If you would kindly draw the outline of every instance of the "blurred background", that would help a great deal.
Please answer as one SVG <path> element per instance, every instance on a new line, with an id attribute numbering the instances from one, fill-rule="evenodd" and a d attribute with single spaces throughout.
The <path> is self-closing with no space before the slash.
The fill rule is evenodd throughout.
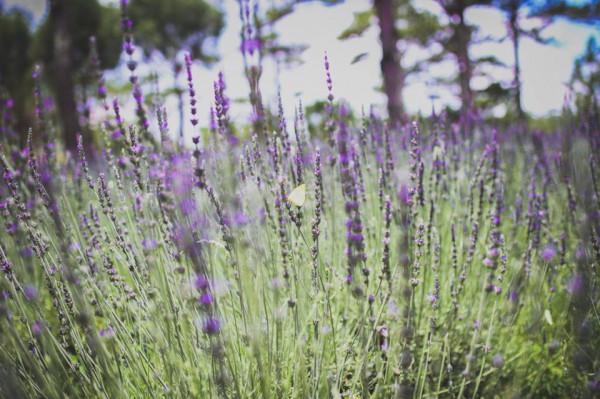
<path id="1" fill-rule="evenodd" d="M 129 0 L 127 14 L 133 22 L 132 33 L 136 48 L 130 58 L 122 49 L 124 34 L 119 0 L 0 0 L 0 110 L 3 116 L 2 135 L 21 136 L 33 123 L 35 112 L 33 66 L 41 65 L 39 79 L 44 108 L 60 122 L 67 144 L 86 125 L 102 119 L 104 110 L 97 106 L 101 99 L 120 99 L 126 119 L 134 119 L 135 110 L 128 68 L 134 62 L 147 106 L 164 108 L 170 131 L 190 143 L 193 127 L 190 122 L 184 52 L 192 52 L 199 125 L 205 128 L 210 125 L 210 109 L 214 101 L 213 84 L 220 70 L 224 73 L 233 119 L 243 124 L 256 118 L 257 100 L 263 108 L 277 110 L 279 95 L 285 110 L 292 110 L 301 100 L 311 118 L 323 109 L 327 96 L 323 55 L 328 54 L 336 99 L 345 99 L 357 113 L 373 105 L 375 110 L 397 121 L 444 110 L 451 118 L 473 111 L 489 119 L 532 121 L 542 126 L 566 108 L 576 112 L 597 112 L 600 87 L 600 1 L 488 0 L 259 0 Z M 107 84 L 101 89 L 98 85 L 98 78 Z M 156 123 L 153 112 L 149 112 L 151 123 Z"/>

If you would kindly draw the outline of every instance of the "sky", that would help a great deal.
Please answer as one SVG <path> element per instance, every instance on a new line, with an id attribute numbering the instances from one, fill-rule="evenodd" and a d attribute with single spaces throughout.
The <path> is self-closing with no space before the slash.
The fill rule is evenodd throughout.
<path id="1" fill-rule="evenodd" d="M 327 7 L 315 1 L 298 5 L 295 12 L 278 22 L 275 29 L 283 43 L 308 45 L 302 56 L 303 64 L 279 68 L 271 61 L 266 62 L 261 81 L 261 90 L 265 100 L 274 106 L 280 88 L 285 110 L 291 115 L 299 98 L 306 105 L 327 96 L 323 63 L 325 51 L 330 59 L 335 97 L 346 101 L 356 109 L 374 104 L 383 108 L 385 101 L 383 94 L 377 90 L 381 83 L 379 63 L 381 53 L 376 23 L 359 38 L 341 41 L 336 38 L 352 22 L 354 13 L 366 10 L 370 5 L 370 0 L 347 0 L 343 4 Z M 593 35 L 600 41 L 599 26 L 591 27 L 558 20 L 544 32 L 556 40 L 556 45 L 543 46 L 528 39 L 522 40 L 520 52 L 522 64 L 522 101 L 525 111 L 539 117 L 562 109 L 567 89 L 565 84 L 570 78 L 575 57 L 583 52 L 588 38 Z M 194 65 L 194 83 L 199 96 L 200 124 L 206 127 L 212 95 L 212 84 L 219 71 L 223 71 L 227 82 L 227 94 L 233 99 L 248 98 L 248 85 L 243 73 L 242 57 L 239 50 L 241 25 L 237 0 L 216 1 L 226 14 L 224 31 L 216 43 L 216 51 L 221 60 L 210 68 Z M 438 110 L 443 104 L 459 105 L 456 94 L 447 89 L 431 84 L 431 78 L 425 75 L 410 82 L 403 92 L 407 111 L 429 114 L 432 108 L 432 96 L 436 96 L 435 106 Z M 504 20 L 500 12 L 484 8 L 471 8 L 466 15 L 468 22 L 480 25 L 480 35 L 504 36 L 505 32 Z M 499 44 L 482 44 L 471 48 L 471 57 L 493 54 L 508 65 L 512 65 L 512 50 L 509 41 Z M 174 84 L 167 64 L 157 61 L 155 65 L 140 68 L 140 74 L 151 69 L 158 72 L 162 90 Z M 249 107 L 235 102 L 232 107 L 232 117 L 237 120 L 249 119 Z M 167 101 L 171 128 L 177 130 L 177 115 L 175 98 Z M 452 62 L 437 66 L 435 74 L 449 76 L 456 72 Z M 435 12 L 439 9 L 434 0 L 415 0 L 414 5 Z M 17 3 L 39 8 L 44 0 L 4 0 L 7 6 Z M 511 81 L 511 69 L 493 71 L 494 79 Z M 367 53 L 366 59 L 351 65 L 352 58 L 361 53 Z M 478 88 L 487 84 L 483 79 L 474 79 L 471 86 Z M 410 51 L 404 62 L 411 63 L 418 54 Z M 275 0 L 259 0 L 261 8 L 278 1 Z M 124 69 L 114 72 L 113 76 L 126 73 Z M 183 73 L 179 84 L 185 86 Z M 501 107 L 496 111 L 502 113 Z"/>
<path id="2" fill-rule="evenodd" d="M 322 56 L 326 51 L 331 63 L 334 95 L 347 101 L 356 109 L 372 104 L 385 105 L 385 96 L 376 89 L 381 85 L 379 63 L 381 54 L 377 26 L 372 26 L 362 37 L 341 41 L 336 38 L 353 21 L 353 13 L 366 10 L 370 5 L 370 0 L 349 0 L 340 5 L 327 7 L 317 2 L 310 2 L 297 6 L 296 11 L 277 23 L 276 30 L 284 43 L 295 43 L 309 45 L 302 57 L 305 63 L 289 69 L 281 68 L 279 72 L 273 63 L 267 63 L 261 82 L 263 98 L 271 99 L 272 105 L 276 99 L 279 86 L 281 87 L 285 108 L 291 110 L 299 97 L 306 104 L 327 97 Z M 546 30 L 546 35 L 555 38 L 556 44 L 552 46 L 543 46 L 528 39 L 522 40 L 520 52 L 522 66 L 523 106 L 526 111 L 538 116 L 558 111 L 562 108 L 567 88 L 565 84 L 571 76 L 574 59 L 584 51 L 586 40 L 593 34 L 600 41 L 600 29 L 568 22 L 564 20 L 558 20 Z M 242 60 L 239 50 L 239 32 L 241 24 L 237 17 L 239 12 L 237 0 L 224 0 L 227 25 L 218 43 L 218 51 L 222 59 L 213 69 L 200 74 L 200 83 L 215 76 L 214 70 L 223 70 L 228 83 L 228 93 L 233 98 L 247 96 L 248 86 L 242 73 Z M 408 111 L 429 114 L 432 108 L 431 95 L 437 95 L 436 108 L 443 104 L 459 105 L 455 94 L 430 84 L 426 76 L 409 84 L 404 91 L 404 100 Z M 481 35 L 503 36 L 506 32 L 502 13 L 488 8 L 471 8 L 467 15 L 468 22 L 481 26 Z M 485 44 L 471 48 L 471 56 L 478 56 L 492 53 L 507 64 L 512 65 L 513 60 L 511 44 L 507 41 L 501 44 Z M 435 12 L 439 10 L 434 0 L 415 0 L 415 6 Z M 494 71 L 494 78 L 510 81 L 512 73 L 510 69 Z M 437 73 L 447 75 L 455 72 L 454 64 L 446 64 L 439 67 Z M 353 57 L 364 52 L 368 53 L 367 57 L 355 64 L 351 64 Z M 473 81 L 473 86 L 481 86 L 482 82 Z"/>
<path id="3" fill-rule="evenodd" d="M 276 29 L 285 43 L 303 43 L 309 46 L 303 55 L 304 64 L 280 72 L 280 81 L 284 99 L 300 94 L 305 104 L 325 97 L 323 54 L 327 52 L 332 65 L 333 84 L 336 97 L 343 98 L 358 108 L 374 103 L 379 104 L 384 103 L 384 96 L 375 89 L 381 85 L 379 63 L 381 54 L 378 37 L 378 29 L 375 25 L 359 38 L 339 42 L 336 37 L 353 21 L 353 13 L 366 10 L 371 2 L 367 0 L 352 0 L 333 7 L 326 7 L 316 2 L 299 5 L 295 12 L 277 24 Z M 574 58 L 583 52 L 588 37 L 593 34 L 600 40 L 600 30 L 559 20 L 546 31 L 546 35 L 554 37 L 557 41 L 556 46 L 542 46 L 528 39 L 522 40 L 520 53 L 522 62 L 523 104 L 525 110 L 535 115 L 541 115 L 561 109 L 567 88 L 565 84 L 569 79 L 572 71 Z M 219 43 L 219 52 L 222 56 L 222 62 L 217 67 L 225 72 L 232 96 L 243 96 L 247 88 L 240 73 L 241 57 L 238 50 L 240 22 L 235 18 L 228 17 L 226 29 Z M 438 94 L 442 101 L 458 105 L 452 94 L 429 86 L 425 77 L 408 85 L 404 92 L 405 105 L 409 111 L 427 113 L 431 111 L 430 95 Z M 468 10 L 467 21 L 481 25 L 481 34 L 499 37 L 505 34 L 503 17 L 499 11 L 481 8 Z M 511 44 L 507 41 L 499 45 L 486 44 L 471 48 L 472 57 L 492 53 L 510 66 L 513 61 Z M 269 99 L 277 92 L 276 71 L 274 65 L 268 65 L 264 73 L 263 90 Z M 435 2 L 428 0 L 416 0 L 414 5 L 433 11 L 437 10 Z M 227 0 L 224 5 L 228 16 L 237 15 L 237 1 Z M 512 72 L 508 69 L 504 71 L 495 71 L 495 77 L 509 80 Z M 358 53 L 369 53 L 364 60 L 351 66 L 351 61 Z M 442 66 L 441 74 L 454 72 L 454 64 Z"/>

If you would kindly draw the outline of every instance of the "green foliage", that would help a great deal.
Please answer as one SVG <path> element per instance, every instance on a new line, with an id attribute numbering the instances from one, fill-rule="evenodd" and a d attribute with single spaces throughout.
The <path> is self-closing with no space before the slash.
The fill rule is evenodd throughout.
<path id="1" fill-rule="evenodd" d="M 508 67 L 507 65 L 496 57 L 492 55 L 488 55 L 474 59 L 474 63 L 481 65 L 486 65 L 505 68 Z"/>
<path id="2" fill-rule="evenodd" d="M 89 52 L 89 38 L 95 35 L 102 68 L 111 69 L 115 67 L 120 59 L 121 49 L 120 15 L 118 9 L 111 6 L 102 5 L 96 0 L 72 0 L 65 8 L 68 34 L 71 41 L 70 46 L 70 58 L 74 71 L 80 71 L 87 63 Z M 54 33 L 55 29 L 54 23 L 51 18 L 46 18 L 35 32 L 32 50 L 34 58 L 49 65 L 54 61 L 55 41 Z"/>
<path id="3" fill-rule="evenodd" d="M 374 12 L 372 8 L 361 12 L 354 12 L 354 18 L 352 24 L 341 33 L 338 37 L 339 40 L 343 40 L 358 36 L 360 36 L 371 26 L 372 20 L 374 16 Z"/>
<path id="4" fill-rule="evenodd" d="M 408 175 L 411 155 L 395 140 L 390 186 L 382 189 L 393 205 L 388 237 L 380 204 L 377 136 L 381 120 L 344 120 L 354 132 L 364 127 L 368 138 L 359 151 L 364 199 L 359 199 L 367 257 L 361 264 L 370 272 L 370 279 L 357 285 L 364 291 L 352 291 L 344 277 L 347 271 L 344 197 L 338 167 L 322 159 L 323 184 L 314 179 L 309 163 L 302 165 L 308 195 L 302 207 L 282 210 L 287 222 L 280 228 L 274 213 L 279 183 L 289 193 L 293 185 L 272 178 L 264 143 L 255 143 L 262 158 L 244 181 L 240 176 L 238 152 L 216 137 L 208 138 L 205 177 L 217 193 L 218 209 L 205 192 L 192 185 L 171 189 L 163 188 L 163 170 L 176 186 L 195 168 L 184 153 L 145 155 L 142 164 L 127 147 L 112 146 L 114 156 L 124 160 L 121 173 L 105 169 L 106 187 L 100 189 L 95 170 L 87 170 L 81 179 L 68 164 L 55 165 L 62 173 L 52 194 L 60 206 L 57 220 L 25 179 L 16 181 L 22 199 L 34 198 L 30 219 L 21 220 L 15 233 L 0 232 L 0 255 L 12 263 L 0 273 L 0 330 L 0 397 L 68 397 L 271 398 L 342 397 L 389 398 L 397 396 L 399 381 L 411 381 L 415 389 L 411 397 L 557 398 L 590 396 L 586 383 L 596 377 L 574 365 L 581 352 L 578 329 L 572 327 L 573 296 L 567 288 L 583 238 L 577 227 L 587 217 L 581 208 L 565 216 L 566 189 L 559 181 L 548 182 L 544 192 L 544 221 L 539 232 L 541 240 L 531 254 L 531 275 L 524 278 L 524 259 L 532 238 L 524 212 L 531 203 L 518 203 L 517 198 L 526 194 L 534 158 L 529 147 L 504 140 L 497 170 L 489 156 L 489 138 L 477 135 L 473 152 L 465 151 L 465 143 L 444 142 L 425 122 L 420 137 L 427 204 L 405 203 L 397 196 L 398 176 Z M 202 328 L 208 307 L 199 303 L 198 270 L 178 234 L 191 221 L 202 226 L 187 245 L 197 249 L 210 280 L 214 311 L 221 322 L 218 334 L 207 334 Z M 324 199 L 316 268 L 319 285 L 311 281 L 311 219 L 317 205 L 315 188 L 322 187 Z M 484 265 L 496 227 L 501 235 L 499 262 L 492 281 L 505 290 L 500 294 L 485 291 L 491 269 Z M 590 332 L 589 348 L 600 345 L 599 321 L 591 309 L 586 322 Z M 565 234 L 565 250 L 543 261 L 541 248 Z M 32 246 L 29 233 L 45 244 L 45 255 L 22 256 L 21 248 Z M 15 198 L 10 197 L 0 218 L 10 223 L 19 211 Z M 391 280 L 385 280 L 382 261 L 384 242 L 390 243 Z M 306 142 L 307 150 L 336 154 L 316 136 Z M 239 211 L 249 216 L 245 222 L 221 225 L 219 211 L 230 217 Z M 405 294 L 412 281 L 403 271 L 404 254 L 410 254 L 408 268 L 415 281 L 410 299 Z M 581 141 L 573 153 L 580 160 L 591 156 L 587 141 Z M 578 163 L 574 183 L 586 185 L 590 173 Z M 502 200 L 502 224 L 495 226 L 490 216 Z M 597 301 L 598 276 L 590 276 L 590 298 Z M 185 199 L 197 209 L 200 222 L 182 208 Z M 146 190 L 138 190 L 134 171 L 139 166 Z M 280 229 L 285 235 L 289 253 L 280 255 Z M 399 368 L 405 349 L 412 353 L 409 365 Z M 286 158 L 282 172 L 287 177 L 294 165 Z M 323 112 L 324 104 L 315 104 L 305 113 Z M 520 300 L 512 300 L 506 293 L 518 287 Z M 285 263 L 292 272 L 287 280 L 280 277 Z M 466 276 L 459 292 L 454 291 L 461 272 Z M 291 211 L 303 216 L 296 226 L 291 220 Z M 410 214 L 415 222 L 407 228 L 402 223 Z M 413 323 L 406 329 L 405 309 Z M 26 293 L 32 286 L 37 288 L 34 298 Z M 473 239 L 473 222 L 478 226 L 478 236 Z M 253 173 L 260 173 L 261 184 L 255 182 Z M 180 170 L 172 167 L 185 158 Z M 64 270 L 54 266 L 64 259 Z M 64 225 L 64 235 L 55 233 Z M 591 258 L 589 268 L 598 266 Z"/>
<path id="5" fill-rule="evenodd" d="M 581 23 L 599 26 L 600 22 L 600 2 L 596 0 L 591 0 L 580 2 L 572 2 L 564 0 L 547 0 L 536 3 L 534 1 L 531 13 L 532 16 L 551 17 L 562 17 Z"/>
<path id="6" fill-rule="evenodd" d="M 488 110 L 493 107 L 499 104 L 504 103 L 510 99 L 511 92 L 510 88 L 505 87 L 499 82 L 490 83 L 486 88 L 475 92 L 478 94 L 475 101 L 476 108 L 483 111 Z"/>
<path id="7" fill-rule="evenodd" d="M 269 24 L 273 24 L 277 22 L 283 18 L 293 13 L 295 6 L 294 2 L 289 4 L 284 4 L 283 6 L 277 7 L 273 6 L 268 9 L 265 14 L 265 18 L 266 18 L 265 22 Z"/>
<path id="8" fill-rule="evenodd" d="M 351 64 L 355 64 L 361 61 L 367 57 L 368 55 L 368 53 L 365 52 L 355 55 L 351 61 Z"/>
<path id="9" fill-rule="evenodd" d="M 172 0 L 168 1 L 146 0 L 136 0 L 130 2 L 129 13 L 134 22 L 135 41 L 144 49 L 144 53 L 148 56 L 154 51 L 160 52 L 165 58 L 172 59 L 183 48 L 191 52 L 194 59 L 198 59 L 207 64 L 215 61 L 217 57 L 205 48 L 205 43 L 207 39 L 219 36 L 224 26 L 223 13 L 204 0 Z"/>
<path id="10" fill-rule="evenodd" d="M 598 111 L 598 103 L 600 100 L 600 47 L 593 36 L 588 39 L 584 53 L 575 60 L 574 67 L 570 83 L 571 88 L 575 91 L 577 109 L 589 112 L 593 107 L 596 114 Z"/>
<path id="11" fill-rule="evenodd" d="M 0 13 L 0 49 L 2 53 L 0 59 L 0 87 L 6 89 L 14 95 L 16 91 L 20 91 L 22 82 L 27 79 L 32 64 L 30 56 L 27 50 L 32 40 L 27 17 L 23 12 L 14 9 L 6 13 Z"/>
<path id="12" fill-rule="evenodd" d="M 303 62 L 301 55 L 308 47 L 303 44 L 289 44 L 283 43 L 275 28 L 276 24 L 281 22 L 286 17 L 292 14 L 301 3 L 318 2 L 330 6 L 343 2 L 343 0 L 290 0 L 270 4 L 269 8 L 263 13 L 251 13 L 250 19 L 254 29 L 255 38 L 261 43 L 257 50 L 261 56 L 259 63 L 262 68 L 262 57 L 269 57 L 278 63 L 289 66 Z"/>
<path id="13" fill-rule="evenodd" d="M 433 43 L 437 35 L 442 27 L 437 16 L 425 10 L 421 10 L 414 7 L 411 2 L 402 1 L 397 9 L 397 19 L 405 22 L 397 29 L 398 37 L 409 42 L 412 42 L 424 47 Z"/>
<path id="14" fill-rule="evenodd" d="M 422 46 L 426 46 L 431 43 L 441 27 L 437 16 L 427 11 L 415 8 L 412 2 L 404 0 L 394 1 L 396 24 L 396 32 L 397 36 L 400 40 Z M 370 8 L 364 11 L 354 13 L 354 19 L 350 26 L 345 29 L 337 38 L 343 40 L 361 36 L 376 20 L 373 8 Z"/>

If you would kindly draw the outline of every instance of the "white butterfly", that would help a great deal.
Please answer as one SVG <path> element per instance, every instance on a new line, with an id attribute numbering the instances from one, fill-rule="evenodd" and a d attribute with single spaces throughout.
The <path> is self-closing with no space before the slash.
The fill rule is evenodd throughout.
<path id="1" fill-rule="evenodd" d="M 288 201 L 294 205 L 298 207 L 302 207 L 305 202 L 306 198 L 306 184 L 302 184 L 295 188 L 294 188 L 287 198 Z"/>

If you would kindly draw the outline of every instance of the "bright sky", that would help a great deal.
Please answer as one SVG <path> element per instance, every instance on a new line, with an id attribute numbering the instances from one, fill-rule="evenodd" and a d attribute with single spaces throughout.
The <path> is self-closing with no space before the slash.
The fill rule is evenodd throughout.
<path id="1" fill-rule="evenodd" d="M 291 111 L 298 97 L 306 104 L 326 98 L 323 58 L 324 51 L 328 53 L 331 63 L 335 98 L 343 98 L 357 109 L 372 104 L 384 105 L 385 97 L 375 89 L 381 85 L 379 65 L 380 51 L 377 26 L 373 26 L 362 37 L 341 41 L 336 38 L 353 21 L 353 13 L 367 10 L 371 0 L 352 0 L 336 6 L 327 7 L 315 1 L 298 5 L 296 11 L 277 23 L 276 29 L 283 43 L 304 44 L 309 46 L 302 56 L 304 63 L 288 69 L 282 68 L 278 76 L 276 66 L 270 61 L 266 63 L 261 82 L 263 97 L 275 105 L 278 87 L 278 77 L 286 110 Z M 523 105 L 526 111 L 538 116 L 561 109 L 567 89 L 565 85 L 571 75 L 574 58 L 583 52 L 589 35 L 594 35 L 600 40 L 600 29 L 559 20 L 546 30 L 546 35 L 554 37 L 558 43 L 553 46 L 542 46 L 528 39 L 522 40 L 520 53 L 522 63 Z M 218 43 L 218 51 L 222 60 L 209 70 L 199 67 L 195 73 L 197 83 L 208 98 L 201 98 L 201 109 L 208 107 L 210 99 L 210 83 L 218 70 L 223 70 L 228 84 L 227 92 L 231 98 L 247 97 L 248 86 L 243 74 L 242 58 L 239 51 L 240 31 L 239 11 L 237 0 L 223 0 L 227 26 Z M 458 105 L 456 98 L 449 90 L 430 87 L 426 76 L 408 85 L 404 91 L 404 100 L 408 111 L 428 113 L 432 110 L 430 97 L 433 93 L 441 98 L 435 104 L 439 109 L 439 102 Z M 481 26 L 481 34 L 499 37 L 505 34 L 504 20 L 500 12 L 489 9 L 471 9 L 467 16 L 468 20 Z M 486 44 L 472 48 L 472 56 L 478 56 L 492 53 L 507 64 L 512 66 L 512 48 L 507 40 L 504 44 Z M 437 6 L 433 0 L 416 0 L 415 4 L 419 7 L 435 11 Z M 437 72 L 442 75 L 454 73 L 454 64 L 440 66 Z M 511 70 L 496 71 L 494 77 L 511 80 Z M 368 57 L 351 66 L 352 58 L 363 52 L 368 53 Z M 248 110 L 233 105 L 233 113 L 238 109 L 237 117 L 247 117 Z M 472 86 L 476 86 L 482 82 L 474 81 Z"/>
<path id="2" fill-rule="evenodd" d="M 326 51 L 330 57 L 335 97 L 344 99 L 357 109 L 374 104 L 383 106 L 385 98 L 376 88 L 381 85 L 379 65 L 380 51 L 377 26 L 373 26 L 361 37 L 339 42 L 336 37 L 353 21 L 353 13 L 366 10 L 370 5 L 370 0 L 348 0 L 342 4 L 328 7 L 316 2 L 301 3 L 293 13 L 277 23 L 276 28 L 282 42 L 289 44 L 304 44 L 309 47 L 302 55 L 303 63 L 287 69 L 283 66 L 278 73 L 273 61 L 266 62 L 261 83 L 263 98 L 274 106 L 280 86 L 285 109 L 290 114 L 299 98 L 306 104 L 326 98 L 323 56 Z M 546 35 L 554 37 L 558 43 L 553 46 L 543 46 L 525 38 L 521 43 L 523 105 L 526 111 L 537 116 L 560 110 L 567 90 L 565 84 L 570 78 L 574 58 L 583 52 L 588 37 L 593 34 L 600 41 L 600 29 L 559 20 L 546 30 Z M 193 69 L 202 126 L 207 126 L 208 111 L 212 98 L 212 83 L 220 69 L 224 72 L 227 83 L 227 93 L 231 99 L 247 98 L 249 88 L 243 74 L 242 58 L 239 51 L 241 26 L 237 0 L 222 0 L 221 4 L 226 14 L 226 27 L 217 44 L 217 52 L 222 60 L 209 69 L 198 65 Z M 431 95 L 437 95 L 436 108 L 442 103 L 458 105 L 455 94 L 444 88 L 428 84 L 429 79 L 426 75 L 413 81 L 404 89 L 404 100 L 408 111 L 428 114 L 431 110 Z M 468 21 L 481 26 L 481 35 L 501 36 L 505 34 L 504 20 L 500 12 L 489 9 L 470 9 L 467 15 Z M 507 40 L 504 44 L 487 44 L 472 47 L 472 57 L 493 54 L 510 66 L 512 62 L 512 48 Z M 173 85 L 170 69 L 165 66 L 153 65 L 152 70 L 159 72 L 161 90 Z M 176 132 L 178 124 L 175 99 L 171 98 L 167 103 L 170 127 Z M 233 104 L 231 111 L 236 120 L 246 120 L 249 115 L 249 107 L 242 104 Z M 434 0 L 415 0 L 416 6 L 436 12 L 437 6 Z M 450 63 L 436 67 L 438 75 L 449 75 L 455 74 L 455 66 Z M 7 6 L 17 3 L 28 5 L 43 4 L 43 0 L 6 0 Z M 494 79 L 511 80 L 511 71 L 494 71 Z M 360 53 L 368 53 L 368 57 L 351 66 L 351 60 Z M 262 8 L 278 0 L 260 0 Z M 484 83 L 475 79 L 472 86 L 479 87 Z M 149 67 L 141 67 L 140 72 L 148 71 Z M 180 85 L 186 84 L 182 73 Z M 125 67 L 116 74 L 127 73 Z M 408 61 L 415 57 L 411 52 Z"/>

